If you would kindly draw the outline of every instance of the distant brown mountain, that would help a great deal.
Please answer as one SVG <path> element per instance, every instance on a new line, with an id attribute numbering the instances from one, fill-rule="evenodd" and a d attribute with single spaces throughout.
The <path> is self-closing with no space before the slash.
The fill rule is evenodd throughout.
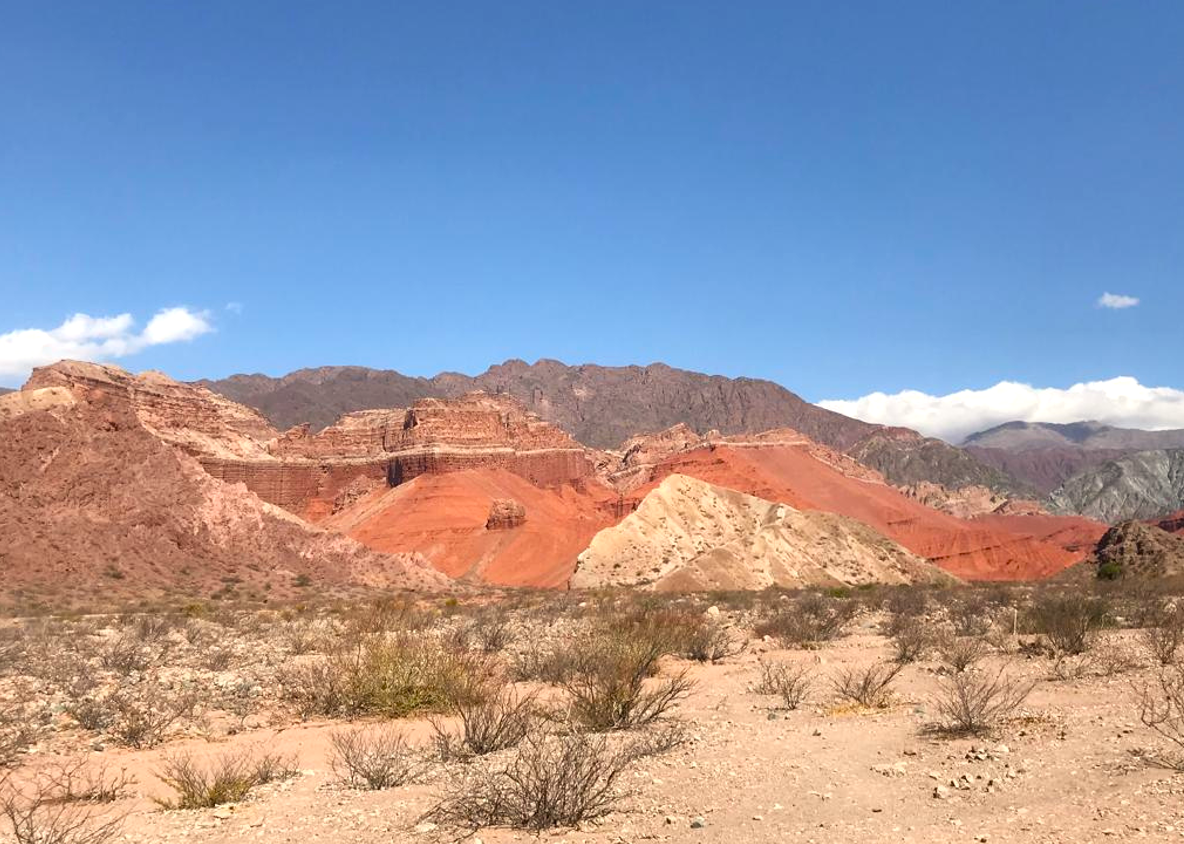
<path id="1" fill-rule="evenodd" d="M 239 375 L 199 384 L 260 411 L 280 429 L 307 422 L 316 430 L 328 426 L 343 413 L 363 409 L 409 406 L 416 399 L 429 397 L 452 398 L 474 390 L 513 396 L 545 419 L 559 425 L 583 443 L 596 448 L 615 448 L 634 434 L 660 431 L 682 422 L 702 434 L 714 428 L 724 434 L 750 433 L 788 426 L 826 444 L 846 449 L 878 427 L 817 407 L 775 383 L 766 380 L 705 375 L 658 364 L 625 367 L 573 366 L 545 359 L 532 364 L 513 359 L 474 376 L 446 372 L 431 378 L 409 377 L 395 371 L 350 367 L 328 367 L 300 370 L 276 379 L 261 375 Z"/>
<path id="2" fill-rule="evenodd" d="M 725 434 L 755 433 L 787 426 L 831 447 L 854 454 L 863 463 L 882 472 L 890 481 L 904 486 L 927 480 L 953 489 L 976 484 L 1006 494 L 1030 492 L 1000 470 L 986 466 L 962 450 L 904 429 L 891 429 L 857 420 L 813 405 L 778 384 L 766 380 L 705 375 L 660 364 L 619 367 L 591 365 L 571 366 L 545 359 L 532 364 L 513 359 L 474 376 L 446 372 L 431 378 L 409 377 L 395 371 L 350 367 L 325 367 L 301 370 L 276 379 L 262 375 L 238 375 L 199 384 L 258 410 L 280 429 L 307 422 L 317 430 L 330 424 L 343 413 L 372 408 L 404 407 L 423 397 L 452 398 L 474 390 L 511 395 L 546 420 L 561 427 L 582 443 L 597 448 L 615 448 L 634 435 L 661 431 L 682 423 L 701 435 L 713 429 Z"/>
<path id="3" fill-rule="evenodd" d="M 1062 448 L 1075 448 L 1092 451 L 1118 451 L 1127 452 L 1184 447 L 1184 429 L 1155 431 L 1115 427 L 1092 421 L 1061 424 L 1014 421 L 969 436 L 963 443 L 964 447 L 989 448 L 1017 452 Z"/>

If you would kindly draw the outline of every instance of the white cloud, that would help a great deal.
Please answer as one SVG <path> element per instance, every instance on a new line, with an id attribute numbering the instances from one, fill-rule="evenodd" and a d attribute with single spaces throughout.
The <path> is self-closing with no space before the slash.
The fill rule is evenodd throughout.
<path id="1" fill-rule="evenodd" d="M 225 304 L 225 310 L 236 315 L 241 315 L 244 307 L 241 302 L 232 301 Z"/>
<path id="2" fill-rule="evenodd" d="M 1111 309 L 1125 309 L 1134 307 L 1140 304 L 1140 298 L 1122 294 L 1114 294 L 1106 291 L 1097 301 L 1099 307 Z"/>
<path id="3" fill-rule="evenodd" d="M 65 359 L 96 361 L 112 360 L 134 354 L 152 346 L 188 341 L 214 330 L 206 312 L 194 312 L 182 306 L 160 310 L 150 320 L 142 332 L 136 333 L 134 317 L 126 313 L 111 317 L 93 317 L 86 314 L 75 314 L 53 329 L 19 329 L 0 335 L 0 380 L 11 381 L 26 378 L 32 368 Z"/>
<path id="4" fill-rule="evenodd" d="M 852 400 L 828 400 L 817 403 L 822 407 L 870 422 L 907 427 L 956 443 L 973 433 L 1010 421 L 1065 423 L 1090 420 L 1123 427 L 1150 429 L 1184 428 L 1184 391 L 1166 387 L 1145 387 L 1132 377 L 1118 377 L 1107 380 L 1076 384 L 1066 389 L 1036 387 L 1016 382 L 1002 382 L 984 390 L 964 390 L 939 397 L 910 389 L 893 395 L 877 392 Z"/>

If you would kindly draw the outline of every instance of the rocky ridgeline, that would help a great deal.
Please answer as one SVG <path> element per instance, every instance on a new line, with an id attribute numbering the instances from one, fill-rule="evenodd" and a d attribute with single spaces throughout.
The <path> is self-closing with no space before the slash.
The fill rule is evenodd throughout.
<path id="1" fill-rule="evenodd" d="M 241 483 L 264 500 L 316 521 L 341 507 L 342 499 L 356 499 L 358 488 L 402 484 L 420 475 L 499 466 L 544 487 L 580 482 L 593 474 L 595 463 L 592 453 L 563 432 L 538 418 L 510 397 L 472 393 L 452 400 L 421 399 L 407 409 L 368 410 L 349 414 L 315 434 L 305 425 L 280 434 L 257 412 L 198 386 L 178 383 L 159 373 L 131 374 L 117 367 L 75 362 L 64 362 L 37 370 L 24 389 L 30 401 L 47 389 L 56 391 L 56 402 L 64 395 L 83 396 L 99 391 L 128 398 L 141 424 L 165 442 L 196 458 L 211 476 L 229 483 Z"/>

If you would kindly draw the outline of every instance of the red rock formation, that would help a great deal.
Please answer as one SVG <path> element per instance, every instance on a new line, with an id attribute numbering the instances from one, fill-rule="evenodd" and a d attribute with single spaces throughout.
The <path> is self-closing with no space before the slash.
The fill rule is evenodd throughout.
<path id="1" fill-rule="evenodd" d="M 782 443 L 760 447 L 754 443 L 738 446 L 723 442 L 677 454 L 652 467 L 650 482 L 627 493 L 636 502 L 667 475 L 678 473 L 801 509 L 826 511 L 856 518 L 962 579 L 1019 580 L 1047 577 L 1083 558 L 1088 551 L 1077 548 L 1085 520 L 1045 517 L 1038 524 L 1033 517 L 988 516 L 993 521 L 963 520 L 932 509 L 901 494 L 869 470 L 847 473 L 847 463 L 820 461 L 818 448 L 807 444 Z M 1056 537 L 1056 525 L 1072 534 L 1072 547 L 1063 547 L 1041 537 Z"/>
<path id="2" fill-rule="evenodd" d="M 526 522 L 526 511 L 522 504 L 512 499 L 494 499 L 491 505 L 489 515 L 486 522 L 486 530 L 509 530 L 520 526 Z"/>
<path id="3" fill-rule="evenodd" d="M 503 467 L 485 467 L 435 475 L 422 475 L 394 488 L 378 490 L 347 509 L 326 519 L 322 525 L 344 532 L 371 548 L 391 552 L 419 552 L 451 577 L 511 586 L 564 587 L 575 566 L 576 555 L 586 547 L 597 531 L 618 521 L 612 510 L 620 499 L 616 493 L 593 479 L 579 485 L 541 487 Z M 530 515 L 523 523 L 500 530 L 487 529 L 494 500 L 513 499 Z"/>
<path id="4" fill-rule="evenodd" d="M 259 499 L 241 486 L 218 483 L 180 449 L 170 446 L 141 421 L 129 390 L 98 382 L 67 389 L 71 400 L 0 415 L 0 520 L 5 538 L 0 551 L 0 599 L 12 599 L 19 591 L 25 599 L 96 601 L 159 596 L 207 597 L 226 590 L 275 598 L 300 596 L 310 583 L 323 595 L 356 587 L 409 588 L 447 588 L 448 584 L 418 556 L 378 554 L 341 535 L 320 530 Z M 29 404 L 21 393 L 0 398 L 1 404 Z"/>
<path id="5" fill-rule="evenodd" d="M 228 483 L 241 483 L 264 500 L 316 522 L 332 513 L 359 483 L 373 487 L 381 483 L 396 486 L 423 474 L 439 474 L 481 467 L 502 467 L 544 487 L 581 482 L 594 474 L 594 455 L 567 435 L 528 412 L 514 399 L 474 393 L 454 400 L 424 399 L 405 411 L 397 409 L 362 411 L 345 415 L 335 424 L 313 435 L 305 425 L 279 434 L 256 412 L 200 387 L 176 382 L 156 372 L 135 376 L 117 367 L 63 361 L 35 371 L 24 391 L 42 397 L 48 387 L 77 399 L 100 393 L 126 397 L 144 428 L 198 460 L 210 475 Z"/>

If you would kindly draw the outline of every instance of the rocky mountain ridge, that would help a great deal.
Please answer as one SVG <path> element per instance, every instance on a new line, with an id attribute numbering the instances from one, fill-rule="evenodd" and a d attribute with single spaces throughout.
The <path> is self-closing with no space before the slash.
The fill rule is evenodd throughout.
<path id="1" fill-rule="evenodd" d="M 1165 449 L 1136 452 L 1105 463 L 1075 475 L 1051 493 L 1049 499 L 1055 512 L 1082 514 L 1111 524 L 1131 519 L 1157 519 L 1184 508 L 1184 449 Z"/>
<path id="2" fill-rule="evenodd" d="M 628 448 L 627 440 L 640 434 L 655 434 L 680 425 L 701 436 L 713 431 L 726 435 L 752 434 L 788 427 L 817 442 L 848 453 L 902 487 L 928 481 L 950 489 L 981 485 L 1003 495 L 1030 497 L 1033 490 L 953 446 L 906 429 L 884 428 L 814 406 L 780 385 L 766 380 L 705 375 L 663 365 L 608 367 L 593 365 L 569 366 L 558 361 L 542 359 L 533 364 L 513 359 L 474 376 L 446 372 L 431 378 L 410 377 L 394 371 L 351 367 L 326 367 L 302 370 L 277 378 L 260 375 L 238 375 L 199 384 L 259 410 L 281 428 L 307 422 L 313 431 L 331 424 L 342 413 L 374 408 L 403 407 L 426 397 L 453 398 L 474 390 L 517 398 L 524 407 L 571 434 L 579 442 L 596 449 Z"/>

